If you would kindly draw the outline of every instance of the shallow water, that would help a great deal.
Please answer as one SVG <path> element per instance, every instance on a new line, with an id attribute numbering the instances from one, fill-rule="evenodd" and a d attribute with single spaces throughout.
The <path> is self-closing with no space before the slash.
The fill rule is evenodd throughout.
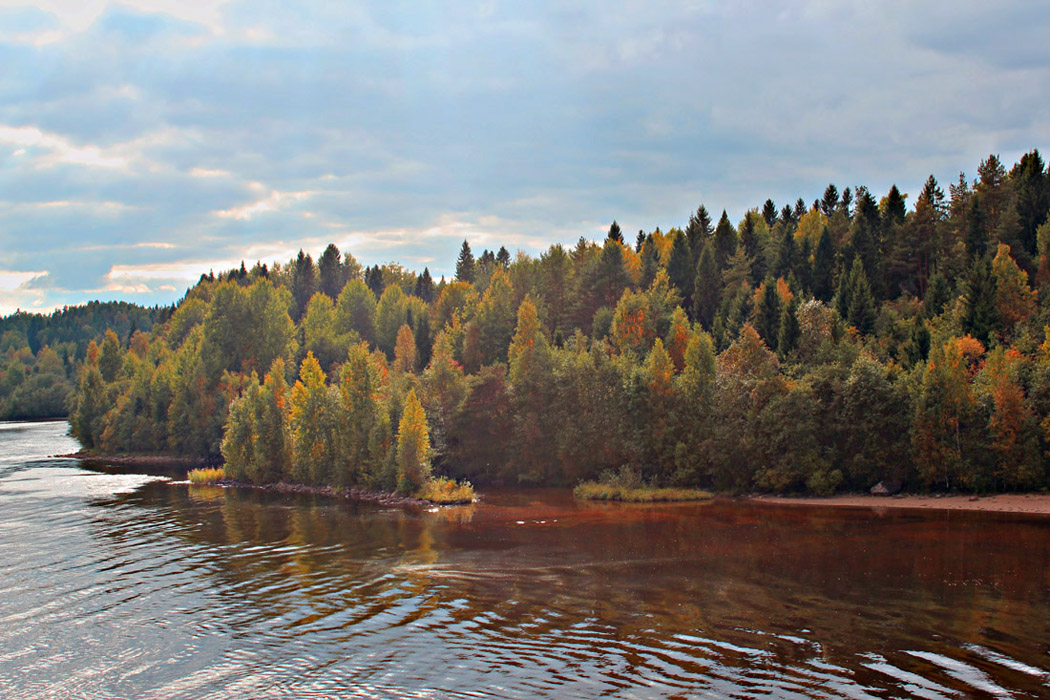
<path id="1" fill-rule="evenodd" d="M 61 423 L 0 424 L 0 698 L 530 697 L 1050 697 L 1050 518 L 999 514 L 826 508 L 725 503 L 654 506 L 578 504 L 565 491 L 491 492 L 476 506 L 414 512 L 324 498 L 173 484 L 162 475 L 139 475 L 46 456 L 76 449 Z"/>

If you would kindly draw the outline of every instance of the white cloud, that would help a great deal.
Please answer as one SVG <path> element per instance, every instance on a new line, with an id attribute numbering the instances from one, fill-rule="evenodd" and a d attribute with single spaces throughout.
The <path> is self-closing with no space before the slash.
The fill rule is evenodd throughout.
<path id="1" fill-rule="evenodd" d="M 26 309 L 38 310 L 43 305 L 45 298 L 45 290 L 33 288 L 32 284 L 36 281 L 47 277 L 47 271 L 14 271 L 0 270 L 0 315 L 6 315 L 14 312 L 19 309 L 28 310 Z"/>
<path id="2" fill-rule="evenodd" d="M 60 163 L 102 168 L 126 168 L 129 160 L 108 150 L 93 145 L 77 146 L 62 136 L 45 132 L 34 126 L 15 127 L 6 125 L 0 125 L 0 143 L 16 146 L 16 151 L 29 148 L 39 148 L 50 152 L 38 161 L 38 167 L 48 167 Z"/>
<path id="3" fill-rule="evenodd" d="M 285 192 L 274 190 L 267 197 L 252 203 L 213 212 L 217 217 L 244 221 L 248 221 L 258 214 L 273 212 L 285 207 L 292 203 L 304 200 L 317 193 L 313 191 Z"/>

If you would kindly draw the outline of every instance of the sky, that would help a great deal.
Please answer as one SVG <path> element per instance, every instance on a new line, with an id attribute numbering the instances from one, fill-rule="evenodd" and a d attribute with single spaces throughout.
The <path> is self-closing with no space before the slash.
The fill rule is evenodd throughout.
<path id="1" fill-rule="evenodd" d="M 820 197 L 826 185 L 866 186 L 879 197 L 893 184 L 915 193 L 930 173 L 946 185 L 994 152 L 1009 167 L 1026 151 L 1050 146 L 1050 4 L 1028 0 L 975 1 L 625 2 L 334 2 L 251 0 L 38 0 L 32 3 L 0 0 L 0 312 L 43 311 L 95 299 L 167 304 L 179 299 L 202 272 L 290 259 L 301 248 L 317 256 L 329 242 L 368 265 L 394 261 L 438 277 L 452 274 L 460 245 L 538 254 L 552 244 L 602 238 L 614 218 L 627 233 L 683 225 L 700 204 L 734 219 L 771 197 L 778 205 Z"/>

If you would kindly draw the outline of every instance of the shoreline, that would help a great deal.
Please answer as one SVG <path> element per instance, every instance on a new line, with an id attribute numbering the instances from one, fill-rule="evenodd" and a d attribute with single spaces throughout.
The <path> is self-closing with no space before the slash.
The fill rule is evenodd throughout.
<path id="1" fill-rule="evenodd" d="M 54 458 L 71 458 L 87 462 L 104 463 L 121 466 L 166 467 L 179 467 L 192 468 L 208 466 L 208 461 L 200 458 L 174 455 L 147 454 L 135 455 L 102 455 L 82 451 L 71 453 L 50 455 Z"/>
<path id="2" fill-rule="evenodd" d="M 402 496 L 392 493 L 351 488 L 339 489 L 329 486 L 314 486 L 284 482 L 265 484 L 257 484 L 229 479 L 223 479 L 215 482 L 203 484 L 195 484 L 188 482 L 172 482 L 180 484 L 189 483 L 191 487 L 204 486 L 212 486 L 224 488 L 252 489 L 287 494 L 296 494 L 319 495 L 348 500 L 365 501 L 393 507 L 429 507 L 439 505 L 427 500 Z"/>
<path id="3" fill-rule="evenodd" d="M 837 495 L 828 497 L 755 495 L 745 497 L 743 501 L 757 504 L 849 508 L 941 510 L 1041 515 L 1050 515 L 1050 494 L 1031 493 L 1027 494 L 997 494 L 977 497 L 969 495 L 923 495 L 909 494 L 889 496 L 855 495 Z"/>

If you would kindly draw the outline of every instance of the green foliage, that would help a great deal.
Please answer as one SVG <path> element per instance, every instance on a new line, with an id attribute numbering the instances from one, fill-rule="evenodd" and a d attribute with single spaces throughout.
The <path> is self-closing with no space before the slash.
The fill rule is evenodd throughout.
<path id="1" fill-rule="evenodd" d="M 1035 151 L 1008 173 L 995 156 L 981 163 L 977 185 L 952 184 L 950 207 L 934 177 L 927 180 L 912 212 L 895 187 L 878 204 L 866 187 L 826 196 L 819 205 L 750 210 L 735 229 L 724 214 L 716 228 L 702 206 L 684 230 L 640 235 L 634 251 L 616 237 L 546 250 L 539 258 L 486 251 L 476 261 L 465 243 L 456 280 L 439 282 L 391 263 L 365 270 L 330 245 L 314 263 L 305 252 L 287 264 L 204 275 L 175 309 L 140 310 L 129 305 L 90 305 L 43 317 L 20 313 L 0 320 L 0 417 L 51 415 L 68 407 L 72 433 L 96 451 L 170 451 L 225 461 L 228 475 L 261 484 L 285 479 L 321 485 L 445 493 L 452 482 L 429 482 L 427 472 L 482 483 L 576 484 L 625 467 L 647 486 L 812 493 L 865 490 L 881 480 L 903 481 L 912 488 L 997 490 L 1046 488 L 1050 431 L 1050 341 L 1043 343 L 1050 272 L 1050 228 L 1045 210 L 1045 167 Z"/>

